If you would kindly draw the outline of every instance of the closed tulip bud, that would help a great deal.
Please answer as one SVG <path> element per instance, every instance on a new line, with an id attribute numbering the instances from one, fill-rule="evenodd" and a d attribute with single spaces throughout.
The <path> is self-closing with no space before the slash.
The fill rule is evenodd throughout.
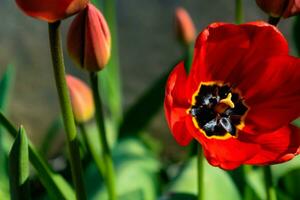
<path id="1" fill-rule="evenodd" d="M 176 32 L 179 39 L 185 44 L 189 44 L 193 42 L 195 38 L 196 34 L 196 30 L 193 22 L 190 16 L 186 10 L 184 8 L 180 7 L 176 9 L 175 14 L 175 22 Z"/>
<path id="2" fill-rule="evenodd" d="M 110 33 L 109 28 L 105 19 L 101 12 L 95 7 L 89 3 L 85 10 L 84 10 L 78 14 L 72 23 L 69 30 L 67 43 L 68 51 L 71 57 L 78 66 L 82 68 L 91 72 L 95 72 L 103 69 L 108 62 L 110 57 L 111 47 L 111 37 Z"/>
<path id="3" fill-rule="evenodd" d="M 89 0 L 16 0 L 17 5 L 21 8 L 20 9 L 28 15 L 32 17 L 40 19 L 49 22 L 54 22 L 63 19 L 76 13 L 80 11 L 85 8 L 88 3 Z"/>
<path id="4" fill-rule="evenodd" d="M 67 84 L 69 91 L 70 96 L 74 115 L 76 122 L 81 123 L 86 122 L 91 119 L 94 115 L 95 110 L 93 98 L 91 90 L 84 82 L 70 75 L 67 75 L 66 78 Z"/>
<path id="5" fill-rule="evenodd" d="M 285 18 L 295 15 L 300 13 L 300 0 L 256 0 L 257 5 L 264 11 L 273 17 L 279 17 L 283 16 Z"/>

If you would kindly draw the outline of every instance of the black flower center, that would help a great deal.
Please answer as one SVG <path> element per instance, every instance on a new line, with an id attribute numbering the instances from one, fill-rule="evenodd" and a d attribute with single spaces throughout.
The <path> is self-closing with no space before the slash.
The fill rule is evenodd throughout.
<path id="1" fill-rule="evenodd" d="M 193 103 L 189 111 L 193 118 L 194 124 L 203 131 L 207 137 L 212 137 L 214 136 L 223 137 L 229 134 L 235 137 L 237 136 L 237 131 L 238 127 L 243 125 L 243 117 L 245 116 L 248 109 L 243 100 L 238 92 L 234 92 L 230 86 L 226 84 L 210 83 L 201 83 L 199 90 L 195 94 L 193 98 Z"/>

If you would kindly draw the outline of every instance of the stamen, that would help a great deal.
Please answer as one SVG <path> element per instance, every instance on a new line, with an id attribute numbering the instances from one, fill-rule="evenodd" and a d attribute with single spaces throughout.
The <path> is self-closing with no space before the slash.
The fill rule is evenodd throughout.
<path id="1" fill-rule="evenodd" d="M 189 110 L 189 112 L 193 118 L 196 127 L 201 129 L 207 137 L 213 137 L 217 136 L 219 138 L 227 138 L 228 134 L 233 136 L 237 136 L 237 130 L 239 126 L 242 122 L 242 118 L 245 114 L 248 109 L 239 93 L 233 91 L 232 87 L 228 85 L 224 84 L 224 85 L 217 83 L 202 83 L 194 98 L 193 104 Z"/>
<path id="2" fill-rule="evenodd" d="M 226 98 L 221 100 L 220 103 L 222 103 L 227 104 L 230 108 L 234 108 L 235 106 L 231 99 L 232 98 L 232 94 L 230 93 L 229 93 Z"/>

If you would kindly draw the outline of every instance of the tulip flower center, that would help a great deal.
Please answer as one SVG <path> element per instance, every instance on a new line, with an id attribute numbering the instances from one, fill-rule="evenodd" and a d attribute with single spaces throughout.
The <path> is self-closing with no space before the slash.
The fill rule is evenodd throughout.
<path id="1" fill-rule="evenodd" d="M 248 109 L 243 100 L 238 92 L 234 92 L 231 87 L 226 84 L 221 84 L 213 82 L 206 83 L 201 83 L 199 89 L 193 96 L 192 106 L 190 107 L 189 112 L 193 118 L 194 125 L 204 133 L 206 137 L 212 137 L 219 138 L 223 139 L 229 136 L 237 137 L 237 133 L 239 128 L 243 125 L 243 119 Z"/>

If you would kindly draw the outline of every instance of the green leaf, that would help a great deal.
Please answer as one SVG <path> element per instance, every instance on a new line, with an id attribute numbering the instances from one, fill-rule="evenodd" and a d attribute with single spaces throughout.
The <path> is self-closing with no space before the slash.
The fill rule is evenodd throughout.
<path id="1" fill-rule="evenodd" d="M 162 107 L 164 100 L 165 89 L 165 85 L 171 69 L 175 66 L 173 65 L 168 71 L 164 73 L 146 90 L 126 112 L 122 122 L 119 129 L 119 138 L 127 137 L 138 133 L 146 127 L 150 121 L 159 111 Z"/>
<path id="2" fill-rule="evenodd" d="M 9 199 L 9 187 L 8 188 L 9 183 L 8 168 L 7 169 L 8 163 L 8 154 L 10 147 L 5 143 L 8 138 L 3 135 L 3 130 L 0 124 L 0 167 L 0 179 L 0 197 L 8 197 L 7 199 Z M 0 111 L 2 112 L 6 112 L 7 110 L 8 105 L 9 101 L 9 96 L 11 89 L 13 85 L 15 75 L 15 71 L 13 65 L 9 65 L 6 70 L 2 76 L 0 80 Z"/>
<path id="3" fill-rule="evenodd" d="M 283 177 L 280 180 L 281 183 L 283 187 L 283 189 L 285 193 L 286 194 L 293 199 L 300 199 L 299 183 L 300 175 L 300 170 L 295 170 L 291 171 Z"/>
<path id="4" fill-rule="evenodd" d="M 10 189 L 11 199 L 14 200 L 25 200 L 30 199 L 29 184 L 29 163 L 28 146 L 28 142 L 27 137 L 25 131 L 22 126 L 21 128 L 20 126 L 19 132 L 13 144 L 11 151 L 9 155 Z"/>
<path id="5" fill-rule="evenodd" d="M 46 133 L 45 138 L 44 138 L 41 146 L 40 151 L 43 155 L 47 155 L 47 153 L 49 149 L 50 148 L 53 141 L 56 137 L 59 132 L 63 129 L 63 123 L 61 117 L 60 117 L 56 119 L 51 123 L 51 124 Z"/>
<path id="6" fill-rule="evenodd" d="M 72 200 L 75 199 L 75 195 L 74 191 L 62 176 L 52 171 L 50 167 L 46 161 L 40 155 L 33 145 L 29 142 L 28 148 L 29 154 L 29 159 L 31 163 L 36 170 L 39 177 L 42 183 L 47 190 L 49 195 L 52 199 L 68 199 Z M 18 133 L 17 131 L 11 123 L 6 119 L 4 115 L 0 112 L 0 124 L 2 124 L 6 130 L 10 133 L 12 137 L 16 137 Z"/>
<path id="7" fill-rule="evenodd" d="M 264 180 L 264 174 L 262 167 L 258 167 L 260 168 L 252 168 L 252 170 L 247 173 L 246 178 L 247 183 L 252 189 L 255 193 L 260 199 L 266 199 L 265 187 Z"/>
<path id="8" fill-rule="evenodd" d="M 95 5 L 96 7 L 100 8 L 101 7 L 100 3 L 101 4 L 100 0 L 91 0 L 91 3 Z"/>
<path id="9" fill-rule="evenodd" d="M 10 90 L 12 87 L 14 80 L 15 74 L 15 70 L 13 66 L 11 65 L 9 65 L 2 77 L 0 81 L 0 111 L 4 112 L 6 108 L 8 103 L 9 98 L 9 94 Z"/>
<path id="10" fill-rule="evenodd" d="M 279 183 L 284 193 L 284 194 L 292 199 L 300 199 L 299 183 L 300 173 L 300 157 L 296 157 L 292 160 L 281 164 L 274 165 L 271 167 L 273 173 L 274 179 L 279 186 Z"/>
<path id="11" fill-rule="evenodd" d="M 297 119 L 292 122 L 293 125 L 298 127 L 299 129 L 300 127 L 300 118 Z"/>
<path id="12" fill-rule="evenodd" d="M 224 171 L 218 168 L 210 166 L 207 162 L 203 162 L 204 164 L 204 199 L 208 199 L 219 200 L 229 199 L 240 200 L 241 198 L 238 191 L 229 175 Z M 192 194 L 197 195 L 197 162 L 195 158 L 194 158 L 188 162 L 186 166 L 183 170 L 170 186 L 169 191 L 171 193 L 177 193 Z"/>
<path id="13" fill-rule="evenodd" d="M 122 102 L 121 93 L 120 68 L 119 58 L 118 43 L 117 27 L 116 10 L 116 0 L 103 1 L 97 0 L 91 0 L 99 9 L 101 8 L 103 12 L 110 29 L 112 43 L 111 50 L 111 56 L 109 62 L 105 68 L 99 73 L 100 90 L 103 98 L 103 102 L 108 109 L 111 115 L 112 120 L 115 126 L 119 123 L 122 117 Z"/>
<path id="14" fill-rule="evenodd" d="M 123 200 L 127 199 L 142 200 L 151 200 L 156 199 L 157 190 L 158 184 L 158 172 L 160 168 L 159 163 L 154 155 L 145 147 L 143 143 L 136 139 L 132 138 L 127 139 L 122 141 L 116 145 L 113 151 L 113 157 L 115 165 L 117 185 L 116 187 L 118 191 L 119 199 Z M 105 200 L 108 199 L 106 191 L 100 178 L 97 172 L 97 169 L 93 163 L 86 171 L 86 180 L 89 197 L 89 199 L 101 199 Z"/>
<path id="15" fill-rule="evenodd" d="M 280 164 L 272 165 L 271 168 L 275 186 L 277 195 L 278 195 L 279 199 L 298 199 L 300 196 L 300 192 L 298 188 L 298 181 L 300 177 L 300 157 L 295 157 L 294 159 L 288 162 Z M 247 175 L 247 182 L 249 185 L 260 199 L 264 199 L 266 198 L 264 182 L 264 176 L 263 171 L 261 167 L 257 168 L 253 168 Z M 280 182 L 280 187 L 278 186 Z"/>

